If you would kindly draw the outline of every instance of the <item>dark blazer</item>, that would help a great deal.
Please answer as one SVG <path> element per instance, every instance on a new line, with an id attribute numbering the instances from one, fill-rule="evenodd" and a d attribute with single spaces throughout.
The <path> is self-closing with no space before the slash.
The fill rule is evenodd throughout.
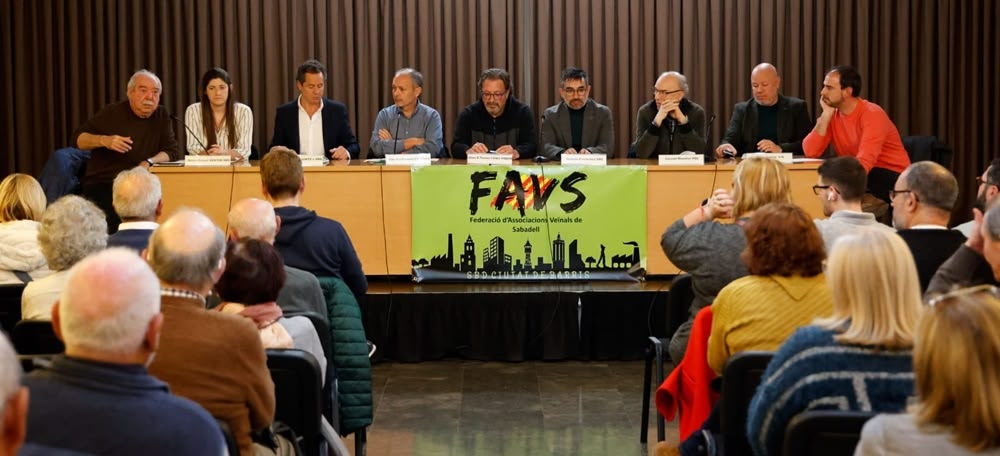
<path id="1" fill-rule="evenodd" d="M 779 95 L 777 123 L 778 143 L 783 151 L 802 154 L 802 141 L 811 130 L 813 126 L 813 122 L 809 114 L 806 102 L 798 98 Z M 744 153 L 757 151 L 756 145 L 759 140 L 758 135 L 758 103 L 752 98 L 747 101 L 736 104 L 729 125 L 721 143 L 733 144 L 740 156 Z"/>
<path id="2" fill-rule="evenodd" d="M 322 110 L 324 149 L 326 157 L 330 159 L 329 150 L 341 146 L 347 149 L 352 159 L 358 159 L 360 150 L 358 142 L 349 122 L 348 114 L 344 104 L 336 101 L 324 98 Z M 298 120 L 298 99 L 293 100 L 278 107 L 275 118 L 273 135 L 269 148 L 279 145 L 287 147 L 301 154 L 301 149 Z"/>
<path id="3" fill-rule="evenodd" d="M 126 247 L 140 253 L 147 248 L 149 239 L 154 230 L 144 229 L 127 229 L 125 230 L 120 230 L 108 237 L 107 242 L 107 247 Z"/>
<path id="4" fill-rule="evenodd" d="M 583 120 L 582 147 L 588 149 L 593 153 L 605 154 L 613 159 L 614 135 L 614 129 L 611 111 L 604 105 L 597 103 L 591 99 L 586 102 Z M 543 148 L 538 154 L 550 158 L 555 158 L 572 145 L 572 130 L 569 109 L 563 102 L 545 109 L 542 118 L 542 140 Z"/>

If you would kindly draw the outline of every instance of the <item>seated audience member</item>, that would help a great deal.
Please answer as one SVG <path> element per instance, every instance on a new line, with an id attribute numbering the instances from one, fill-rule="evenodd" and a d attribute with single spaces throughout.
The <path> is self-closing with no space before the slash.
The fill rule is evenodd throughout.
<path id="1" fill-rule="evenodd" d="M 984 216 L 978 208 L 973 209 L 975 219 L 971 235 L 937 270 L 931 280 L 925 294 L 929 298 L 956 288 L 985 284 L 1000 285 L 1000 211 L 995 200 Z"/>
<path id="2" fill-rule="evenodd" d="M 274 302 L 285 282 L 284 269 L 280 255 L 269 243 L 248 238 L 229 245 L 226 254 L 226 269 L 216 284 L 215 289 L 222 302 L 215 310 L 248 318 L 254 323 L 258 330 L 264 348 L 296 348 L 309 352 L 319 362 L 321 374 L 326 372 L 326 356 L 312 322 L 306 317 L 283 317 L 282 309 Z"/>
<path id="3" fill-rule="evenodd" d="M 636 119 L 636 139 L 629 151 L 628 158 L 654 158 L 659 155 L 668 154 L 679 154 L 688 150 L 703 155 L 706 146 L 705 137 L 705 113 L 702 107 L 686 98 L 688 91 L 688 85 L 686 77 L 678 72 L 668 71 L 659 76 L 653 88 L 654 99 L 638 109 Z"/>
<path id="4" fill-rule="evenodd" d="M 444 145 L 442 122 L 438 111 L 422 103 L 420 97 L 422 93 L 423 74 L 411 68 L 405 68 L 397 71 L 392 81 L 392 95 L 394 104 L 380 110 L 376 117 L 370 141 L 370 156 L 375 157 L 383 157 L 388 154 L 401 153 L 427 153 L 434 157 L 439 156 Z"/>
<path id="5" fill-rule="evenodd" d="M 274 388 L 257 328 L 249 319 L 205 309 L 205 298 L 225 269 L 225 243 L 222 233 L 203 213 L 193 210 L 181 210 L 170 217 L 152 234 L 146 257 L 159 279 L 164 323 L 157 355 L 150 366 L 150 373 L 168 383 L 174 393 L 199 403 L 216 418 L 228 424 L 239 446 L 241 456 L 251 456 L 255 450 L 250 434 L 268 428 L 274 416 L 275 404 Z"/>
<path id="6" fill-rule="evenodd" d="M 29 397 L 28 389 L 21 385 L 22 370 L 16 352 L 4 333 L 0 333 L 0 456 L 16 456 L 25 439 Z"/>
<path id="7" fill-rule="evenodd" d="M 967 240 L 960 232 L 946 228 L 958 195 L 957 181 L 950 171 L 935 162 L 921 161 L 911 165 L 900 175 L 890 196 L 893 209 L 893 224 L 909 247 L 916 263 L 922 292 L 926 290 L 932 277 L 938 268 Z"/>
<path id="8" fill-rule="evenodd" d="M 614 129 L 612 113 L 609 108 L 590 99 L 591 87 L 590 78 L 584 70 L 576 67 L 568 67 L 562 71 L 559 90 L 563 102 L 546 109 L 542 116 L 541 140 L 542 146 L 538 154 L 554 160 L 562 154 L 604 154 L 611 158 L 614 154 Z"/>
<path id="9" fill-rule="evenodd" d="M 905 414 L 879 415 L 865 424 L 855 455 L 1000 455 L 1000 403 L 992 399 L 1000 396 L 1000 334 L 996 330 L 1000 325 L 1000 304 L 995 287 L 978 287 L 959 291 L 936 298 L 924 309 L 917 328 L 913 353 L 913 365 L 917 401 Z"/>
<path id="10" fill-rule="evenodd" d="M 867 178 L 867 174 L 857 158 L 849 156 L 831 158 L 824 161 L 817 170 L 819 175 L 817 184 L 812 187 L 814 193 L 819 197 L 823 212 L 827 219 L 814 219 L 815 224 L 823 238 L 827 252 L 831 249 L 835 241 L 841 236 L 858 232 L 859 230 L 872 229 L 894 232 L 892 228 L 877 221 L 874 215 L 862 211 L 862 199 L 865 193 Z"/>
<path id="11" fill-rule="evenodd" d="M 273 245 L 281 222 L 280 218 L 276 216 L 273 206 L 266 201 L 254 198 L 248 198 L 235 203 L 229 213 L 227 238 L 236 241 L 248 239 L 257 239 Z M 315 312 L 326 320 L 328 318 L 325 299 L 316 276 L 309 272 L 286 265 L 284 265 L 286 280 L 277 297 L 277 305 L 285 312 Z"/>
<path id="12" fill-rule="evenodd" d="M 37 454 L 57 453 L 117 455 L 217 455 L 224 451 L 225 444 L 216 421 L 196 403 L 171 394 L 167 384 L 148 374 L 146 367 L 156 353 L 164 320 L 160 310 L 159 284 L 155 275 L 137 254 L 125 249 L 110 249 L 85 259 L 70 270 L 67 285 L 52 312 L 53 328 L 66 346 L 65 355 L 56 356 L 50 368 L 33 371 L 26 379 L 26 384 L 33 393 L 30 404 L 27 441 L 39 450 Z"/>
<path id="13" fill-rule="evenodd" d="M 868 188 L 874 196 L 886 202 L 891 202 L 888 193 L 896 179 L 910 163 L 909 157 L 903 146 L 898 130 L 881 107 L 860 97 L 862 86 L 862 78 L 853 67 L 843 65 L 832 68 L 825 76 L 820 99 L 822 112 L 813 129 L 801 143 L 805 156 L 817 158 L 823 156 L 831 143 L 838 156 L 856 156 L 868 174 Z"/>
<path id="14" fill-rule="evenodd" d="M 108 247 L 125 247 L 130 248 L 140 253 L 147 247 L 149 238 L 158 225 L 156 221 L 162 213 L 162 191 L 159 178 L 144 168 L 138 167 L 121 172 L 115 179 L 113 185 L 113 204 L 116 212 L 122 221 L 115 233 L 108 237 Z"/>
<path id="15" fill-rule="evenodd" d="M 739 256 L 746 245 L 743 226 L 757 209 L 769 203 L 778 202 L 791 203 L 791 187 L 789 174 L 784 165 L 775 160 L 756 158 L 742 161 L 736 168 L 732 180 L 733 194 L 723 189 L 717 189 L 704 205 L 700 206 L 669 226 L 661 237 L 661 246 L 668 259 L 675 265 L 691 274 L 694 299 L 691 309 L 692 318 L 683 324 L 672 337 L 669 346 L 669 354 L 676 364 L 683 357 L 694 316 L 701 308 L 711 304 L 721 289 L 737 278 L 747 275 L 747 271 Z M 735 223 L 719 223 L 716 219 L 734 218 Z"/>
<path id="16" fill-rule="evenodd" d="M 484 153 L 493 152 L 504 155 L 511 155 L 513 160 L 524 158 L 533 158 L 536 154 L 537 144 L 535 118 L 531 108 L 514 97 L 513 86 L 510 75 L 505 69 L 491 68 L 484 71 L 479 77 L 478 86 L 481 96 L 481 100 L 465 107 L 458 117 L 452 145 L 452 155 L 456 158 L 466 159 L 468 153 Z"/>
<path id="17" fill-rule="evenodd" d="M 272 149 L 259 164 L 265 198 L 273 205 L 282 223 L 274 243 L 287 265 L 307 271 L 319 277 L 334 277 L 344 281 L 359 301 L 366 294 L 368 285 L 358 256 L 344 227 L 337 221 L 319 216 L 313 211 L 300 207 L 300 199 L 305 188 L 305 179 L 300 159 L 290 149 L 279 147 Z"/>
<path id="18" fill-rule="evenodd" d="M 38 242 L 51 270 L 55 273 L 27 284 L 21 296 L 21 306 L 22 320 L 46 320 L 51 318 L 52 307 L 66 287 L 71 267 L 92 253 L 105 249 L 108 236 L 105 216 L 97 206 L 84 198 L 74 195 L 66 195 L 50 205 L 42 215 L 41 226 L 38 233 Z"/>
<path id="19" fill-rule="evenodd" d="M 245 104 L 236 102 L 232 89 L 232 82 L 228 73 L 223 68 L 212 68 L 202 76 L 200 86 L 200 100 L 188 106 L 185 112 L 185 122 L 187 134 L 186 148 L 190 155 L 225 155 L 234 160 L 246 159 L 250 157 L 253 131 L 253 116 L 251 108 Z"/>
<path id="20" fill-rule="evenodd" d="M 149 167 L 156 163 L 178 159 L 182 155 L 174 133 L 173 122 L 165 107 L 159 105 L 163 84 L 154 73 L 144 69 L 134 73 L 127 83 L 127 100 L 109 105 L 89 119 L 73 133 L 70 143 L 76 148 L 91 151 L 82 182 L 83 195 L 94 203 L 105 213 L 109 230 L 116 230 L 120 222 L 113 208 L 112 194 L 113 179 L 122 171 L 138 166 Z"/>
<path id="21" fill-rule="evenodd" d="M 826 273 L 833 299 L 833 316 L 798 330 L 781 346 L 768 366 L 748 410 L 747 437 L 755 456 L 780 455 L 786 427 L 795 415 L 810 410 L 844 410 L 874 412 L 897 412 L 903 410 L 913 392 L 912 347 L 921 304 L 916 268 L 905 244 L 898 236 L 881 231 L 868 230 L 840 238 L 829 255 Z"/>
<path id="22" fill-rule="evenodd" d="M 768 63 L 760 63 L 751 72 L 752 99 L 736 104 L 729 124 L 721 143 L 715 150 L 716 158 L 722 158 L 727 151 L 734 157 L 747 153 L 759 151 L 774 153 L 783 152 L 802 153 L 802 139 L 809 133 L 812 123 L 806 102 L 798 98 L 781 95 L 779 92 L 781 79 L 776 68 Z"/>
<path id="23" fill-rule="evenodd" d="M 1000 157 L 993 160 L 981 176 L 976 178 L 978 184 L 977 197 L 974 206 L 982 212 L 993 202 L 1000 193 Z M 975 220 L 971 220 L 952 228 L 961 232 L 967 238 L 971 237 Z"/>
<path id="24" fill-rule="evenodd" d="M 14 284 L 25 283 L 51 274 L 51 270 L 46 267 L 46 261 L 38 244 L 37 235 L 43 211 L 46 209 L 46 197 L 40 185 L 34 178 L 26 174 L 16 173 L 7 176 L 0 184 L 0 284 Z"/>
<path id="25" fill-rule="evenodd" d="M 736 353 L 753 350 L 774 351 L 799 327 L 808 325 L 816 318 L 829 316 L 832 312 L 831 294 L 822 271 L 825 254 L 822 239 L 808 215 L 800 208 L 790 203 L 772 203 L 759 208 L 745 225 L 746 247 L 741 255 L 750 275 L 734 280 L 720 291 L 712 306 L 713 314 L 712 328 L 708 343 L 708 364 L 716 373 L 721 374 L 726 361 Z"/>
<path id="26" fill-rule="evenodd" d="M 298 98 L 278 107 L 275 115 L 274 128 L 270 147 L 283 146 L 301 155 L 324 156 L 332 160 L 348 160 L 359 157 L 360 148 L 355 135 L 350 125 L 347 109 L 344 104 L 324 97 L 325 84 L 327 73 L 326 68 L 317 60 L 308 60 L 299 66 L 296 73 L 296 85 L 300 94 Z"/>

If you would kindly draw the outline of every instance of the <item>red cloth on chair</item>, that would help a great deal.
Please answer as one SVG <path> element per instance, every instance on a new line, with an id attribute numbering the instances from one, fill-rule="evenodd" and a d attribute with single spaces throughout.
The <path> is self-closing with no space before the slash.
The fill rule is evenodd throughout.
<path id="1" fill-rule="evenodd" d="M 658 388 L 655 395 L 655 401 L 658 411 L 669 421 L 673 421 L 675 412 L 680 413 L 679 426 L 680 441 L 684 441 L 690 434 L 700 429 L 710 413 L 714 405 L 719 399 L 719 394 L 711 389 L 711 383 L 717 375 L 709 366 L 707 360 L 707 346 L 712 324 L 712 308 L 708 306 L 699 311 L 694 320 L 687 348 L 684 357 L 667 378 Z"/>

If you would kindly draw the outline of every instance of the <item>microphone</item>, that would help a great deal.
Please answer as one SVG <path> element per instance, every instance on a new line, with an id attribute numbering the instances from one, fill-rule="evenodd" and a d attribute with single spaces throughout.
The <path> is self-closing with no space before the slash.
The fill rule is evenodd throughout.
<path id="1" fill-rule="evenodd" d="M 397 123 L 393 137 L 393 149 L 392 154 L 395 155 L 396 153 L 396 147 L 398 140 L 397 141 L 398 136 L 398 132 L 400 124 L 400 118 L 404 115 L 401 109 L 397 107 L 397 114 L 396 123 Z"/>
<path id="2" fill-rule="evenodd" d="M 203 151 L 207 153 L 209 149 L 199 138 L 197 134 L 189 127 L 185 124 L 187 123 L 181 119 L 175 114 L 171 113 L 170 117 L 177 121 L 181 123 L 188 132 L 195 139 L 197 143 L 203 147 Z"/>
<path id="3" fill-rule="evenodd" d="M 709 140 L 712 126 L 717 115 L 713 114 L 710 117 L 706 125 L 705 134 L 704 138 L 706 150 L 705 151 L 705 156 L 713 159 L 714 162 L 714 153 L 711 152 L 711 148 L 709 144 Z"/>
<path id="4" fill-rule="evenodd" d="M 537 163 L 541 163 L 550 161 L 550 159 L 544 156 L 538 155 L 536 155 L 533 159 L 533 161 Z"/>

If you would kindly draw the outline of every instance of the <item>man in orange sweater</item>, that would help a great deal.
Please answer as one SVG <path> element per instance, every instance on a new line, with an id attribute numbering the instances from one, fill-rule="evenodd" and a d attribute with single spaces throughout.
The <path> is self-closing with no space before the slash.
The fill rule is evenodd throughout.
<path id="1" fill-rule="evenodd" d="M 876 197 L 889 203 L 888 194 L 899 175 L 910 163 L 909 157 L 903 146 L 898 130 L 881 107 L 859 97 L 863 82 L 857 71 L 851 66 L 836 66 L 826 74 L 820 100 L 822 112 L 814 128 L 803 141 L 802 148 L 807 157 L 821 157 L 831 142 L 838 156 L 856 156 L 868 173 L 868 189 Z"/>

